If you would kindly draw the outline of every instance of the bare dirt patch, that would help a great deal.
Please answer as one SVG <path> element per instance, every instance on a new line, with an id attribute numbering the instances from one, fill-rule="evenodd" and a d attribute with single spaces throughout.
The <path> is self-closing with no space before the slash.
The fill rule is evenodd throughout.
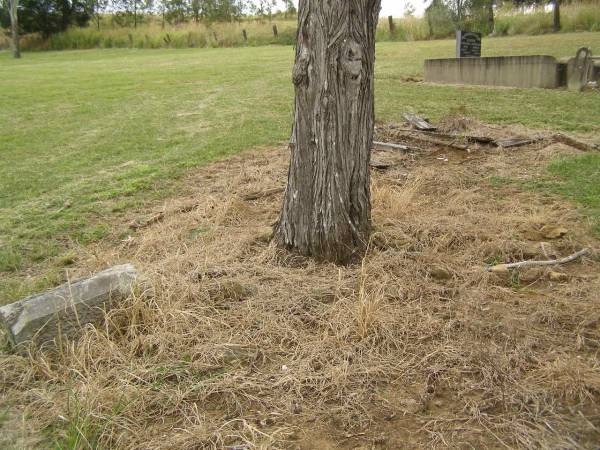
<path id="1" fill-rule="evenodd" d="M 108 315 L 105 327 L 86 329 L 80 339 L 56 353 L 34 350 L 29 357 L 2 354 L 1 390 L 11 409 L 26 417 L 27 429 L 52 430 L 82 447 L 147 449 L 246 448 L 342 449 L 361 448 L 596 448 L 600 439 L 600 283 L 597 240 L 574 207 L 554 195 L 527 190 L 517 182 L 538 177 L 553 157 L 580 152 L 567 146 L 542 142 L 507 150 L 474 144 L 468 151 L 421 145 L 382 125 L 377 139 L 413 145 L 414 152 L 375 152 L 374 159 L 392 164 L 389 169 L 373 173 L 372 189 L 374 233 L 363 264 L 345 267 L 317 263 L 276 249 L 270 242 L 271 225 L 277 220 L 282 195 L 276 188 L 285 184 L 288 155 L 284 148 L 248 153 L 200 169 L 189 178 L 195 194 L 169 202 L 147 216 L 164 215 L 115 246 L 90 247 L 71 276 L 81 275 L 131 260 L 147 273 L 153 287 L 151 296 L 137 295 Z M 486 264 L 570 254 L 585 247 L 593 249 L 591 255 L 561 268 L 502 274 L 485 273 Z M 515 129 L 449 121 L 446 129 L 495 133 L 495 137 L 515 136 Z M 544 236 L 544 225 L 567 229 L 567 234 L 553 240 Z"/>

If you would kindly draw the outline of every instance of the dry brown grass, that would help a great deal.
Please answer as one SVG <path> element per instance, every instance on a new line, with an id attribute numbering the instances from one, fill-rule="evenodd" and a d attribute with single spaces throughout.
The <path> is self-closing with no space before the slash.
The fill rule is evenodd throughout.
<path id="1" fill-rule="evenodd" d="M 195 195 L 164 204 L 165 219 L 115 246 L 108 243 L 88 249 L 73 277 L 129 260 L 145 270 L 152 285 L 150 295 L 136 295 L 108 314 L 105 327 L 86 328 L 79 339 L 55 353 L 33 349 L 28 357 L 1 354 L 1 392 L 11 409 L 4 429 L 23 446 L 47 448 L 46 429 L 61 437 L 68 446 L 82 448 L 156 449 L 231 448 L 595 448 L 600 440 L 600 284 L 597 254 L 563 268 L 570 281 L 555 284 L 542 274 L 525 284 L 512 277 L 483 272 L 488 262 L 519 260 L 543 250 L 526 237 L 546 223 L 568 227 L 568 236 L 550 244 L 560 255 L 598 244 L 574 208 L 555 196 L 521 190 L 515 183 L 493 187 L 489 182 L 491 174 L 521 179 L 538 176 L 551 157 L 576 151 L 564 146 L 539 144 L 509 151 L 476 149 L 470 154 L 427 149 L 414 155 L 379 153 L 376 158 L 395 162 L 395 168 L 373 176 L 374 235 L 363 264 L 347 268 L 321 264 L 282 252 L 269 243 L 270 226 L 277 218 L 281 196 L 244 203 L 241 194 L 281 185 L 285 179 L 288 154 L 281 149 L 249 153 L 198 170 L 188 181 L 195 186 Z M 383 130 L 384 140 L 393 138 L 394 132 Z M 482 126 L 467 122 L 469 130 Z"/>

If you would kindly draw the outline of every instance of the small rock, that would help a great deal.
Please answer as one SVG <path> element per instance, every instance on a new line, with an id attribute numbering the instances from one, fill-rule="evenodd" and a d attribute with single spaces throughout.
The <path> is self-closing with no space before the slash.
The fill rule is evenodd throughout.
<path id="1" fill-rule="evenodd" d="M 544 276 L 544 270 L 539 268 L 529 268 L 519 272 L 519 282 L 529 284 L 537 281 Z"/>
<path id="2" fill-rule="evenodd" d="M 540 229 L 540 233 L 544 238 L 549 239 L 558 239 L 563 237 L 569 232 L 566 228 L 558 226 L 552 225 L 545 225 Z"/>
<path id="3" fill-rule="evenodd" d="M 451 273 L 444 269 L 439 267 L 435 267 L 429 272 L 432 277 L 434 279 L 442 281 L 451 279 L 452 277 Z"/>
<path id="4" fill-rule="evenodd" d="M 550 281 L 557 282 L 564 282 L 568 281 L 570 277 L 567 274 L 559 272 L 551 271 L 548 274 L 548 278 Z"/>

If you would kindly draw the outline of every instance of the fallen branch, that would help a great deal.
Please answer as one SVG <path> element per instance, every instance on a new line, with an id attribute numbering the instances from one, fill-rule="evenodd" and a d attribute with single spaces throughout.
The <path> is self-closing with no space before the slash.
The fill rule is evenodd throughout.
<path id="1" fill-rule="evenodd" d="M 375 150 L 394 150 L 409 151 L 412 149 L 411 148 L 405 145 L 399 144 L 389 143 L 374 141 L 373 146 Z"/>
<path id="2" fill-rule="evenodd" d="M 285 187 L 279 187 L 273 188 L 268 190 L 255 192 L 244 195 L 240 198 L 245 201 L 252 201 L 276 195 L 285 191 Z"/>
<path id="3" fill-rule="evenodd" d="M 130 229 L 136 230 L 144 228 L 163 220 L 165 216 L 165 212 L 160 212 L 158 213 L 146 218 L 140 218 L 133 221 L 129 224 Z"/>
<path id="4" fill-rule="evenodd" d="M 525 138 L 510 138 L 512 139 L 499 140 L 495 140 L 495 144 L 503 148 L 511 148 L 523 146 L 531 144 L 539 141 L 544 138 L 531 138 L 533 139 Z"/>
<path id="5" fill-rule="evenodd" d="M 370 162 L 370 167 L 377 170 L 385 170 L 391 167 L 391 164 L 383 162 L 372 160 Z"/>
<path id="6" fill-rule="evenodd" d="M 512 269 L 519 269 L 531 267 L 562 265 L 576 260 L 588 254 L 590 250 L 586 248 L 565 258 L 542 261 L 528 260 L 514 263 L 502 264 L 486 267 L 487 272 L 506 272 Z"/>
<path id="7" fill-rule="evenodd" d="M 200 203 L 195 203 L 193 204 L 183 205 L 175 210 L 176 213 L 186 213 L 191 212 L 199 207 L 200 207 Z"/>
<path id="8" fill-rule="evenodd" d="M 465 145 L 452 142 L 447 142 L 440 140 L 428 137 L 422 136 L 413 136 L 415 135 L 409 137 L 412 139 L 417 140 L 430 144 L 454 149 L 462 151 L 469 151 L 469 147 Z"/>
<path id="9" fill-rule="evenodd" d="M 438 131 L 433 131 L 413 129 L 403 128 L 391 128 L 396 131 L 407 133 L 421 133 L 438 137 L 452 139 L 465 139 L 466 141 L 483 144 L 488 144 L 497 145 L 492 137 L 488 136 L 474 135 L 467 135 L 447 133 L 442 132 Z"/>

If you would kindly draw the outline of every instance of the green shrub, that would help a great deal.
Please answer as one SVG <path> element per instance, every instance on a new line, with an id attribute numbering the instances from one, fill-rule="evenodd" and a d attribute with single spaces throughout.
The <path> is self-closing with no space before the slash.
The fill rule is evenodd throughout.
<path id="1" fill-rule="evenodd" d="M 147 17 L 145 23 L 134 29 L 120 26 L 114 20 L 102 19 L 100 31 L 93 26 L 85 28 L 73 28 L 45 39 L 35 34 L 23 36 L 21 43 L 24 50 L 52 50 L 106 48 L 139 48 L 149 49 L 164 48 L 261 46 L 266 45 L 294 45 L 296 38 L 296 20 L 261 21 L 250 19 L 240 22 L 207 24 L 187 23 L 162 27 L 158 18 Z M 406 17 L 395 19 L 395 33 L 390 33 L 387 18 L 381 20 L 377 32 L 377 41 L 407 41 L 449 38 L 454 36 L 455 28 L 450 11 L 441 4 L 434 8 L 429 9 L 426 17 Z M 507 6 L 496 10 L 493 34 L 500 36 L 522 34 L 534 35 L 552 32 L 552 11 L 539 8 L 525 12 Z M 561 8 L 562 31 L 600 31 L 600 0 L 592 0 L 585 3 L 564 4 Z M 491 32 L 485 11 L 465 19 L 463 25 L 464 29 L 480 32 L 485 35 Z M 5 32 L 0 34 L 0 49 L 8 48 L 10 43 Z M 278 26 L 278 37 L 273 36 L 272 25 Z M 247 30 L 248 42 L 243 40 L 242 30 Z"/>

